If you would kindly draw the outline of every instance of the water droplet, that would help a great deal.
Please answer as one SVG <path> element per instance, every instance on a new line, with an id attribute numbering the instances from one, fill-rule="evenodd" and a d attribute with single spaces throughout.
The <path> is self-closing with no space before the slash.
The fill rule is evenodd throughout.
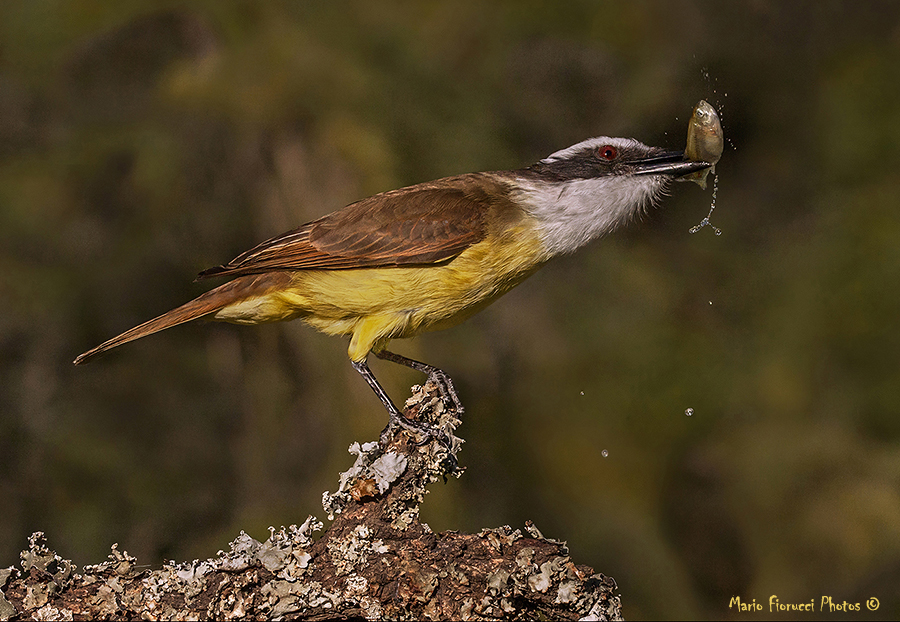
<path id="1" fill-rule="evenodd" d="M 693 408 L 687 408 L 685 411 L 685 415 L 690 417 L 691 416 L 692 416 L 694 412 Z"/>
<path id="2" fill-rule="evenodd" d="M 608 451 L 605 449 L 604 448 L 601 452 L 601 456 L 605 458 L 608 457 Z"/>
<path id="3" fill-rule="evenodd" d="M 584 395 L 584 391 L 581 391 L 580 394 L 581 395 L 583 396 Z"/>
<path id="4" fill-rule="evenodd" d="M 713 212 L 716 206 L 716 201 L 718 185 L 718 174 L 713 172 L 713 188 L 710 209 L 707 216 L 703 218 L 699 224 L 692 227 L 689 231 L 693 234 L 698 232 L 705 226 L 710 226 L 718 237 L 722 233 L 721 229 L 711 224 L 710 219 Z"/>
<path id="5" fill-rule="evenodd" d="M 711 301 L 709 301 L 709 304 L 711 305 L 714 303 Z"/>

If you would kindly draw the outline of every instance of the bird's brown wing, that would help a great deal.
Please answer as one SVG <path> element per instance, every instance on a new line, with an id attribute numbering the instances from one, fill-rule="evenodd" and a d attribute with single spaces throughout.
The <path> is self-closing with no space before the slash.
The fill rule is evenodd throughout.
<path id="1" fill-rule="evenodd" d="M 470 246 L 485 238 L 485 215 L 494 203 L 506 201 L 507 189 L 498 182 L 479 174 L 469 174 L 382 193 L 355 203 L 296 229 L 262 243 L 226 264 L 200 272 L 200 277 L 255 274 L 276 270 L 343 269 L 365 267 L 383 267 L 437 263 L 454 257 Z"/>

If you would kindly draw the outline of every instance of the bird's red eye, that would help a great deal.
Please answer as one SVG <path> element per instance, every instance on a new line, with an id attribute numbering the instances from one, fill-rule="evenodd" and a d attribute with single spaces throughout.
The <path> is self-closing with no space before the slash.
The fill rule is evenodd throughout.
<path id="1" fill-rule="evenodd" d="M 618 153 L 617 149 L 611 145 L 604 145 L 598 149 L 598 153 L 600 157 L 606 160 L 611 161 L 617 157 Z"/>

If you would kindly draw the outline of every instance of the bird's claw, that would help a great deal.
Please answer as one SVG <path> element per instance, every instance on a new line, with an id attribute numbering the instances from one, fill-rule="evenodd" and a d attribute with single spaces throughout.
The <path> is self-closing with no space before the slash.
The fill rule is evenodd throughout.
<path id="1" fill-rule="evenodd" d="M 428 372 L 428 380 L 436 386 L 443 402 L 451 404 L 458 417 L 464 413 L 464 408 L 452 382 L 450 376 L 440 369 L 434 368 Z"/>
<path id="2" fill-rule="evenodd" d="M 420 448 L 434 440 L 446 450 L 449 464 L 449 470 L 452 474 L 458 470 L 458 462 L 453 450 L 453 444 L 448 434 L 444 431 L 429 423 L 410 419 L 400 414 L 391 414 L 388 424 L 382 431 L 380 435 L 380 444 L 382 449 L 386 449 L 398 428 L 405 430 L 415 437 L 424 436 L 421 440 L 416 440 L 415 445 Z"/>

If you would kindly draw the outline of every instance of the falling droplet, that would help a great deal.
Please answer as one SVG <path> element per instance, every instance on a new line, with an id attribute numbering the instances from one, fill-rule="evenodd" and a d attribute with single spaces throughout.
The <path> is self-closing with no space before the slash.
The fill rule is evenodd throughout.
<path id="1" fill-rule="evenodd" d="M 685 411 L 685 415 L 689 416 L 689 417 L 693 415 L 694 411 L 693 408 L 687 408 Z"/>
<path id="2" fill-rule="evenodd" d="M 713 172 L 713 188 L 711 205 L 707 216 L 703 218 L 699 224 L 692 227 L 689 231 L 693 234 L 698 232 L 705 226 L 710 226 L 714 231 L 717 236 L 721 235 L 722 231 L 721 229 L 711 224 L 710 219 L 716 205 L 716 201 L 718 184 L 718 174 Z"/>
<path id="3" fill-rule="evenodd" d="M 608 457 L 608 451 L 605 449 L 604 448 L 601 452 L 601 456 L 605 458 Z"/>

